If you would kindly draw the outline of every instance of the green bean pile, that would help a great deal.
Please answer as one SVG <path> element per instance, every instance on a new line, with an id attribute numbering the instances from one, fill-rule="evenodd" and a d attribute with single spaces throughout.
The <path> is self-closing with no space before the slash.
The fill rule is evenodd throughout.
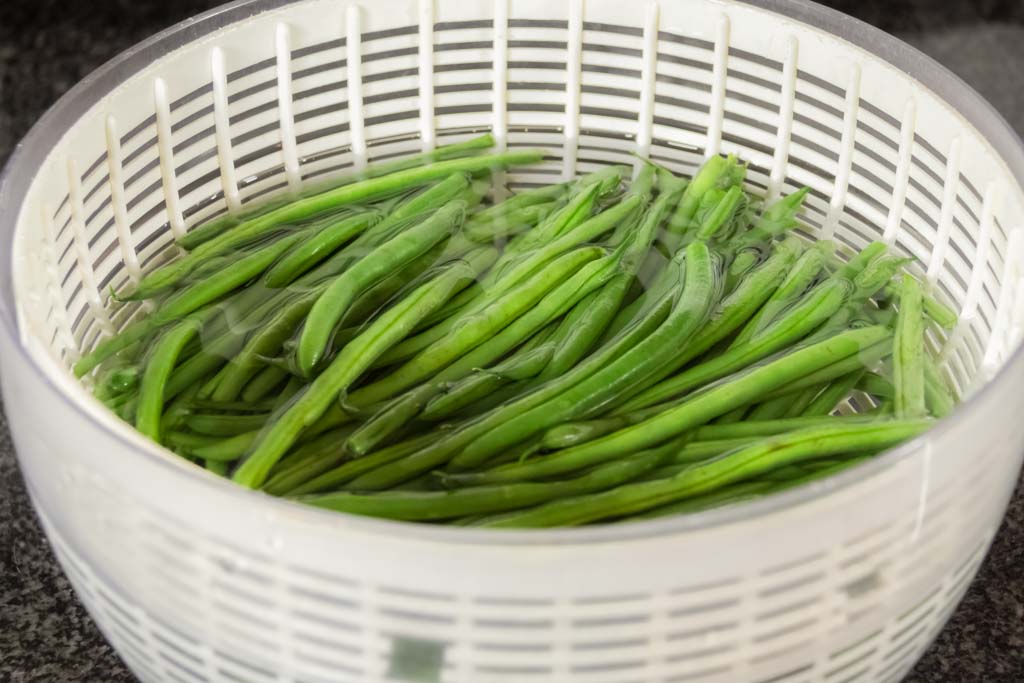
<path id="1" fill-rule="evenodd" d="M 952 329 L 957 318 L 905 271 L 907 261 L 876 242 L 855 253 L 794 235 L 806 188 L 766 205 L 743 189 L 747 167 L 732 157 L 712 157 L 688 180 L 646 161 L 635 174 L 620 166 L 504 197 L 497 171 L 542 160 L 539 151 L 488 152 L 494 141 L 486 136 L 381 165 L 305 195 L 195 227 L 178 243 L 179 255 L 115 298 L 136 303 L 134 319 L 76 363 L 75 373 L 94 384 L 96 396 L 148 438 L 241 485 L 322 508 L 389 519 L 494 527 L 577 525 L 689 512 L 765 495 L 840 471 L 922 432 L 952 409 L 955 400 L 925 342 L 930 324 Z"/>

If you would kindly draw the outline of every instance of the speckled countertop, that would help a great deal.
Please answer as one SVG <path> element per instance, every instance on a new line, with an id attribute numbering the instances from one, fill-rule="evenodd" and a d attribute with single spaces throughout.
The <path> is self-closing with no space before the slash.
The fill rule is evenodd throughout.
<path id="1" fill-rule="evenodd" d="M 80 606 L 51 554 L 28 501 L 0 403 L 0 682 L 78 682 L 115 683 L 134 680 Z M 179 20 L 219 4 L 216 0 L 101 0 L 73 3 L 50 0 L 0 0 L 0 162 L 5 161 L 15 143 L 50 104 L 87 73 L 120 51 Z M 899 35 L 949 66 L 990 100 L 1018 130 L 1024 134 L 1024 3 L 1020 0 L 832 0 L 827 3 Z M 915 683 L 1024 682 L 1024 488 L 1018 487 L 1006 519 L 979 574 L 956 613 L 907 680 Z"/>

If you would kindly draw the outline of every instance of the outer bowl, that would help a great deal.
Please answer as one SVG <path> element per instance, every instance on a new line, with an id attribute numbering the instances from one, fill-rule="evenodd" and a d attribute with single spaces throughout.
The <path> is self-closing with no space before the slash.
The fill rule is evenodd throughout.
<path id="1" fill-rule="evenodd" d="M 334 2 L 259 0 L 229 5 L 174 27 L 114 59 L 68 93 L 36 125 L 7 164 L 0 187 L 0 336 L 3 390 L 22 469 L 43 526 L 80 598 L 131 669 L 144 681 L 884 681 L 901 679 L 952 612 L 987 550 L 1020 470 L 1024 428 L 1016 409 L 1022 397 L 1020 230 L 1024 149 L 1009 127 L 964 83 L 908 46 L 847 17 L 806 2 L 693 0 L 640 7 L 608 0 L 484 4 L 389 0 L 359 8 Z M 938 295 L 963 314 L 957 331 L 931 339 L 967 400 L 931 432 L 850 472 L 763 501 L 672 519 L 582 529 L 502 533 L 416 526 L 318 512 L 236 488 L 150 444 L 104 410 L 66 371 L 73 358 L 138 312 L 112 306 L 106 294 L 171 255 L 172 236 L 210 216 L 346 168 L 461 137 L 490 128 L 503 145 L 545 146 L 552 154 L 539 173 L 510 175 L 512 184 L 542 181 L 628 160 L 635 150 L 689 171 L 707 154 L 735 151 L 751 161 L 750 186 L 769 195 L 806 183 L 813 191 L 804 217 L 808 232 L 859 246 L 876 237 L 915 257 Z"/>

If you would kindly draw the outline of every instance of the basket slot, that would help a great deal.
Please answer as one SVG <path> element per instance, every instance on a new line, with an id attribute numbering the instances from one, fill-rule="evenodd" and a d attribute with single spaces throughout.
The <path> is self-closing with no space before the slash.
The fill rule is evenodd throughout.
<path id="1" fill-rule="evenodd" d="M 849 80 L 846 91 L 841 138 L 839 144 L 840 149 L 835 176 L 835 183 L 829 206 L 829 212 L 822 230 L 822 238 L 831 239 L 834 235 L 836 226 L 846 203 L 857 128 L 857 120 L 860 95 L 860 66 L 855 64 L 851 67 Z"/>
<path id="2" fill-rule="evenodd" d="M 171 124 L 171 116 L 166 82 L 161 78 L 155 78 L 153 94 L 156 116 L 157 136 L 159 155 L 159 161 L 165 208 L 173 238 L 180 239 L 185 233 L 184 220 L 181 207 L 174 161 Z"/>
<path id="3" fill-rule="evenodd" d="M 726 81 L 728 73 L 729 46 L 731 25 L 728 15 L 724 13 L 719 16 L 714 45 L 711 90 L 711 98 L 710 109 L 707 122 L 707 140 L 705 153 L 707 157 L 720 153 L 726 89 Z"/>
<path id="4" fill-rule="evenodd" d="M 134 285 L 141 277 L 141 269 L 136 251 L 132 243 L 131 226 L 128 214 L 123 177 L 123 168 L 121 142 L 117 134 L 117 120 L 112 114 L 106 117 L 106 135 L 110 199 L 113 209 L 113 216 L 117 237 L 120 247 L 122 260 L 130 280 Z"/>
<path id="5" fill-rule="evenodd" d="M 567 32 L 565 77 L 566 81 L 565 90 L 566 95 L 563 152 L 562 179 L 567 180 L 576 177 L 580 130 L 580 109 L 582 76 L 583 18 L 584 7 L 583 0 L 570 0 Z"/>
<path id="6" fill-rule="evenodd" d="M 82 196 L 81 177 L 75 159 L 69 159 L 67 164 L 70 204 L 72 216 L 71 225 L 80 284 L 88 307 L 101 329 L 108 334 L 113 332 L 113 327 L 96 283 L 94 267 L 90 253 Z"/>
<path id="7" fill-rule="evenodd" d="M 367 148 L 365 131 L 362 74 L 361 9 L 356 5 L 350 5 L 346 12 L 347 87 L 350 142 L 354 170 L 361 171 L 366 167 Z"/>
<path id="8" fill-rule="evenodd" d="M 291 35 L 289 25 L 280 22 L 275 28 L 275 43 L 277 86 L 277 106 L 284 172 L 289 194 L 297 195 L 301 187 L 301 177 L 296 146 L 295 119 L 293 112 L 293 97 L 291 55 Z"/>
<path id="9" fill-rule="evenodd" d="M 228 210 L 235 215 L 242 208 L 235 168 L 233 148 L 231 142 L 226 66 L 223 50 L 216 46 L 211 51 L 211 75 L 214 106 L 213 110 L 218 161 L 220 171 L 222 188 Z"/>
<path id="10" fill-rule="evenodd" d="M 435 9 L 433 0 L 420 0 L 419 6 L 418 57 L 419 100 L 420 114 L 419 120 L 420 128 L 421 149 L 425 152 L 434 149 L 436 145 L 435 128 L 434 98 L 433 49 L 433 33 Z"/>
<path id="11" fill-rule="evenodd" d="M 646 7 L 642 39 L 642 61 L 636 141 L 636 154 L 643 158 L 649 156 L 653 134 L 653 114 L 657 63 L 660 8 L 656 2 L 651 2 Z M 634 163 L 634 171 L 638 173 L 644 163 L 638 158 Z"/>

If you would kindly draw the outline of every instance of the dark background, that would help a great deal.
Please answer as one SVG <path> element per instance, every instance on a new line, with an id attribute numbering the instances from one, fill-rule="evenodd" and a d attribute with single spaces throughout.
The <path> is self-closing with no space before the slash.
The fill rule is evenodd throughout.
<path id="1" fill-rule="evenodd" d="M 120 682 L 133 680 L 78 603 L 53 558 L 31 510 L 14 458 L 10 438 L 0 403 L 0 682 Z M 39 116 L 70 87 L 102 63 L 133 44 L 181 20 L 221 3 L 211 0 L 0 0 L 0 164 Z M 986 96 L 1019 132 L 1024 132 L 1024 0 L 831 0 L 825 3 L 895 34 L 938 59 Z M 1010 511 L 978 576 L 957 612 L 907 680 L 915 683 L 1024 682 L 1024 493 L 1019 486 Z"/>

